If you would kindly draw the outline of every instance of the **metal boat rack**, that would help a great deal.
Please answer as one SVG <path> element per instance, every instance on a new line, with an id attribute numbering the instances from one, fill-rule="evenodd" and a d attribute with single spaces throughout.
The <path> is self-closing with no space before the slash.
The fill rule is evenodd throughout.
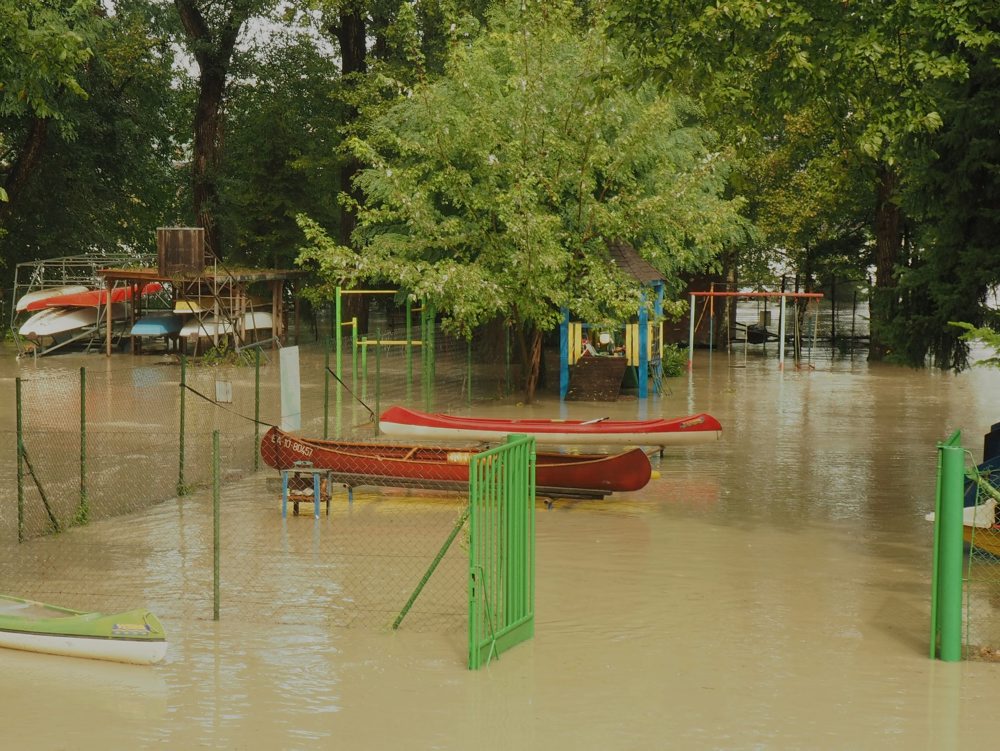
<path id="1" fill-rule="evenodd" d="M 68 337 L 61 337 L 50 344 L 26 346 L 17 332 L 17 320 L 20 316 L 15 302 L 28 294 L 46 289 L 70 285 L 82 285 L 92 288 L 104 287 L 99 271 L 110 266 L 147 266 L 155 257 L 148 254 L 115 252 L 104 252 L 51 258 L 19 263 L 15 268 L 13 292 L 10 313 L 9 326 L 20 357 L 29 354 L 36 356 L 44 355 L 71 345 L 84 345 L 86 350 L 102 345 L 106 339 L 106 311 L 99 308 L 97 321 L 92 325 L 75 331 Z M 112 338 L 119 342 L 124 334 L 125 322 L 116 328 L 112 320 Z"/>

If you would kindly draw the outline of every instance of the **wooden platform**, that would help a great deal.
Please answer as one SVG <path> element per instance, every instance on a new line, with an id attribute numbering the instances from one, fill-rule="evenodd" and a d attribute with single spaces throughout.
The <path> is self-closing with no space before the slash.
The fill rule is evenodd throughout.
<path id="1" fill-rule="evenodd" d="M 582 401 L 614 401 L 619 397 L 623 379 L 627 366 L 627 357 L 605 356 L 582 356 L 570 369 L 570 379 L 566 399 Z"/>

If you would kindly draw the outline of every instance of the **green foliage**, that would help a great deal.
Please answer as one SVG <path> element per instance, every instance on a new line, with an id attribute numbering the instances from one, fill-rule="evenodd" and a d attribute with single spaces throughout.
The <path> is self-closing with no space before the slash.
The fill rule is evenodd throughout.
<path id="1" fill-rule="evenodd" d="M 738 217 L 739 202 L 721 198 L 728 171 L 727 155 L 695 121 L 697 110 L 685 100 L 663 96 L 650 86 L 624 87 L 623 62 L 600 23 L 585 26 L 569 2 L 499 4 L 485 33 L 476 38 L 459 29 L 443 79 L 415 86 L 410 96 L 383 112 L 376 112 L 362 134 L 349 140 L 351 151 L 366 167 L 356 179 L 366 203 L 358 206 L 357 253 L 332 241 L 317 223 L 305 217 L 299 220 L 308 240 L 299 261 L 316 269 L 325 283 L 314 294 L 329 295 L 331 287 L 366 279 L 390 281 L 449 315 L 445 323 L 463 334 L 498 315 L 545 330 L 555 327 L 564 306 L 586 321 L 623 320 L 635 313 L 639 290 L 613 266 L 605 243 L 614 238 L 626 238 L 677 287 L 681 273 L 707 268 L 725 245 L 744 239 L 748 227 Z"/>
<path id="2" fill-rule="evenodd" d="M 664 345 L 662 359 L 662 367 L 664 377 L 677 377 L 683 375 L 687 370 L 687 364 L 688 352 L 679 345 L 673 344 Z"/>
<path id="3" fill-rule="evenodd" d="M 0 238 L 0 254 L 10 267 L 18 261 L 110 249 L 132 248 L 153 251 L 154 228 L 175 218 L 178 175 L 173 164 L 179 146 L 175 140 L 178 95 L 173 86 L 173 54 L 157 31 L 145 6 L 120 3 L 116 14 L 96 26 L 89 50 L 92 55 L 85 69 L 78 71 L 77 79 L 90 95 L 85 99 L 74 97 L 62 99 L 60 116 L 73 127 L 75 137 L 67 138 L 61 129 L 49 128 L 43 155 L 23 192 L 11 204 L 5 228 L 10 234 Z M 30 125 L 33 115 L 1 117 L 2 132 L 19 144 Z M 0 159 L 0 172 L 10 167 Z"/>
<path id="4" fill-rule="evenodd" d="M 627 41 L 643 72 L 700 94 L 710 114 L 738 144 L 750 177 L 768 173 L 768 165 L 804 135 L 797 159 L 786 161 L 789 191 L 764 191 L 750 215 L 768 231 L 768 253 L 756 256 L 757 268 L 766 268 L 790 246 L 796 268 L 811 273 L 833 247 L 835 265 L 858 268 L 873 260 L 880 291 L 872 296 L 873 334 L 886 335 L 897 357 L 921 364 L 929 351 L 939 364 L 961 366 L 965 355 L 946 323 L 951 318 L 974 321 L 981 313 L 984 285 L 997 280 L 996 264 L 977 250 L 968 251 L 968 224 L 986 228 L 995 200 L 974 192 L 988 182 L 965 161 L 958 138 L 947 158 L 942 147 L 969 97 L 984 99 L 997 83 L 966 84 L 985 75 L 976 68 L 997 69 L 1000 5 L 962 0 L 899 0 L 837 4 L 822 0 L 720 0 L 708 4 L 678 0 L 611 0 L 612 27 Z M 995 142 L 995 107 L 982 107 L 980 136 Z M 936 227 L 929 233 L 900 211 L 917 207 L 922 220 L 931 219 Z M 795 130 L 803 115 L 813 123 L 808 132 Z M 934 172 L 952 173 L 936 186 Z M 865 235 L 878 241 L 875 255 Z M 867 219 L 869 230 L 859 233 L 860 221 Z"/>
<path id="5" fill-rule="evenodd" d="M 87 0 L 47 2 L 42 0 L 0 0 L 0 48 L 4 51 L 0 58 L 0 118 L 29 115 L 60 120 L 65 119 L 64 107 L 69 96 L 85 98 L 87 94 L 79 79 L 84 65 L 93 55 L 89 44 L 96 25 L 97 0 Z M 5 140 L 0 135 L 0 146 Z"/>
<path id="6" fill-rule="evenodd" d="M 1000 208 L 1000 134 L 996 127 L 996 115 L 1000 107 L 1000 41 L 980 54 L 968 54 L 970 74 L 968 80 L 942 89 L 941 98 L 949 100 L 947 125 L 931 141 L 933 154 L 915 175 L 914 185 L 906 194 L 908 211 L 919 220 L 909 264 L 899 275 L 903 300 L 889 337 L 905 361 L 920 365 L 929 355 L 938 366 L 960 369 L 968 365 L 968 341 L 949 322 L 959 320 L 977 327 L 987 323 L 992 310 L 986 304 L 991 289 L 1000 282 Z"/>
<path id="7" fill-rule="evenodd" d="M 232 348 L 228 337 L 222 337 L 217 344 L 207 350 L 200 359 L 199 363 L 207 367 L 230 366 L 250 366 L 255 364 L 255 356 L 252 349 L 245 349 L 238 351 Z"/>
<path id="8" fill-rule="evenodd" d="M 977 327 L 965 322 L 950 322 L 950 325 L 966 331 L 961 337 L 965 342 L 978 342 L 985 345 L 993 350 L 995 355 L 978 361 L 974 364 L 996 367 L 1000 367 L 1000 331 L 990 327 Z"/>
<path id="9" fill-rule="evenodd" d="M 345 118 L 344 108 L 330 101 L 330 83 L 339 77 L 336 62 L 319 50 L 315 40 L 304 33 L 276 36 L 266 48 L 239 55 L 234 62 L 233 81 L 228 93 L 227 118 L 232 124 L 226 139 L 226 158 L 221 169 L 219 219 L 227 240 L 228 258 L 279 268 L 291 267 L 302 237 L 294 218 L 297 213 L 307 212 L 325 227 L 335 225 L 340 214 L 335 198 L 339 185 L 337 170 L 340 160 L 336 153 L 341 141 L 338 131 Z"/>

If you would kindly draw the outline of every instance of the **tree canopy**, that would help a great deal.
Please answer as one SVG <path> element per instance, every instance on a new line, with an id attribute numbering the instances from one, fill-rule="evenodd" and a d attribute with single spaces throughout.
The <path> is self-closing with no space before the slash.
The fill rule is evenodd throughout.
<path id="1" fill-rule="evenodd" d="M 309 242 L 301 260 L 314 263 L 328 285 L 348 284 L 360 278 L 390 281 L 447 314 L 446 324 L 463 333 L 498 315 L 540 332 L 555 327 L 565 307 L 586 320 L 623 320 L 636 313 L 638 288 L 612 264 L 606 243 L 615 238 L 626 238 L 671 281 L 683 273 L 705 268 L 726 245 L 745 240 L 747 227 L 739 215 L 740 201 L 724 198 L 729 155 L 697 121 L 697 110 L 688 100 L 663 94 L 651 86 L 624 87 L 623 59 L 598 22 L 586 24 L 570 2 L 500 4 L 480 34 L 473 23 L 457 29 L 443 77 L 414 87 L 408 96 L 375 116 L 348 145 L 364 167 L 356 178 L 365 200 L 358 207 L 357 252 L 333 240 L 314 222 L 302 220 Z"/>

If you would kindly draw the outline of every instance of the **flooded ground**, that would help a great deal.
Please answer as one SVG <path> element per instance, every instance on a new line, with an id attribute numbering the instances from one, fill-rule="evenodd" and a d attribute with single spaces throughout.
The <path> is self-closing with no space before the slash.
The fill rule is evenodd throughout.
<path id="1" fill-rule="evenodd" d="M 997 732 L 992 712 L 1000 665 L 981 662 L 946 664 L 928 659 L 931 527 L 922 517 L 934 507 L 935 444 L 957 428 L 978 461 L 983 433 L 999 418 L 1000 371 L 974 370 L 958 376 L 867 364 L 862 360 L 813 358 L 814 369 L 777 368 L 773 352 L 751 347 L 747 355 L 698 352 L 692 375 L 668 380 L 669 392 L 648 402 L 566 403 L 476 405 L 474 412 L 506 415 L 631 418 L 707 411 L 724 424 L 721 442 L 669 452 L 659 462 L 660 477 L 641 491 L 599 502 L 563 501 L 537 510 L 537 636 L 476 674 L 465 670 L 464 581 L 459 575 L 431 627 L 388 630 L 382 617 L 340 626 L 331 616 L 342 583 L 330 562 L 341 554 L 350 518 L 344 498 L 318 522 L 307 514 L 282 520 L 273 486 L 261 475 L 226 484 L 223 507 L 225 529 L 238 529 L 241 553 L 241 592 L 223 600 L 222 620 L 215 624 L 202 594 L 210 578 L 211 532 L 204 493 L 21 546 L 4 533 L 4 587 L 24 586 L 47 597 L 86 591 L 102 602 L 139 601 L 161 613 L 171 641 L 165 664 L 146 669 L 0 650 L 0 689 L 4 698 L 5 744 L 13 748 L 143 748 L 684 749 L 961 749 L 992 745 Z M 383 539 L 391 540 L 402 498 L 358 499 L 351 514 L 384 519 Z M 434 548 L 448 527 L 458 503 L 425 501 L 421 519 L 440 513 L 442 523 L 422 535 Z M 372 579 L 365 584 L 396 604 L 407 583 Z M 297 618 L 253 617 L 252 604 L 270 614 L 297 607 Z M 104 551 L 81 567 L 74 551 Z"/>

